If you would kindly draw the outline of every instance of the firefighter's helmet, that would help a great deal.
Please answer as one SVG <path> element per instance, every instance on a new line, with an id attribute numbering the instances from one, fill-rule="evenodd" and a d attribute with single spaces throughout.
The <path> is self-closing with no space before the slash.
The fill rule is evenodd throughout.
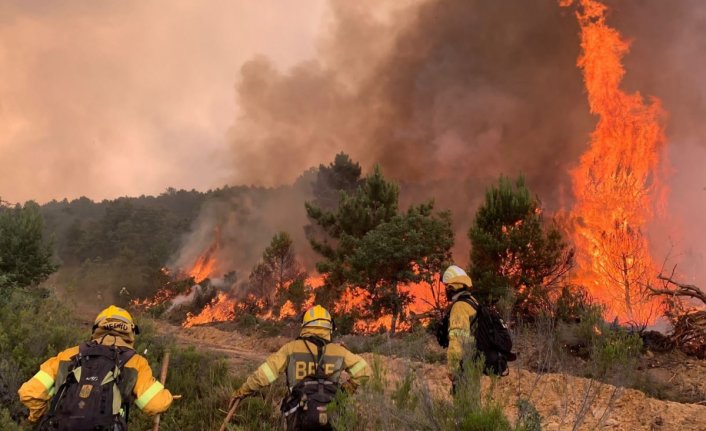
<path id="1" fill-rule="evenodd" d="M 449 288 L 453 290 L 460 290 L 464 288 L 468 288 L 472 287 L 472 280 L 463 269 L 455 265 L 450 265 L 444 272 L 442 276 L 442 282 Z"/>
<path id="2" fill-rule="evenodd" d="M 302 327 L 320 327 L 325 328 L 331 330 L 333 329 L 333 321 L 331 316 L 329 312 L 323 307 L 319 305 L 316 305 L 305 312 L 302 319 Z"/>

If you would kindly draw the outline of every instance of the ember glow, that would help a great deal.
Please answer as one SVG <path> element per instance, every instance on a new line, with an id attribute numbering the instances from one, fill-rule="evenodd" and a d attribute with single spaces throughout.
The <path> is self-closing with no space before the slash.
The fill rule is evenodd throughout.
<path id="1" fill-rule="evenodd" d="M 187 327 L 215 322 L 221 322 L 235 320 L 236 303 L 224 292 L 220 292 L 210 303 L 206 305 L 200 313 L 196 315 L 188 314 L 182 326 Z"/>
<path id="2" fill-rule="evenodd" d="M 665 152 L 664 130 L 660 122 L 662 115 L 660 103 L 655 98 L 646 103 L 639 93 L 627 94 L 619 88 L 625 72 L 621 60 L 630 48 L 618 31 L 608 26 L 605 20 L 606 6 L 596 0 L 580 0 L 580 11 L 576 13 L 581 29 L 581 54 L 577 65 L 582 69 L 591 112 L 598 117 L 598 123 L 591 137 L 589 149 L 582 155 L 579 165 L 571 172 L 573 189 L 576 200 L 572 213 L 576 223 L 573 239 L 577 250 L 578 270 L 575 277 L 576 282 L 585 286 L 594 298 L 606 305 L 608 319 L 616 317 L 622 322 L 648 323 L 654 320 L 658 313 L 656 300 L 648 298 L 644 291 L 645 283 L 655 277 L 657 265 L 650 253 L 646 227 L 662 203 L 666 193 L 662 180 Z M 570 6 L 574 1 L 561 0 L 561 6 Z"/>
<path id="3" fill-rule="evenodd" d="M 220 234 L 220 228 L 216 228 L 214 238 L 212 242 L 209 246 L 197 259 L 191 268 L 188 272 L 189 276 L 194 278 L 195 282 L 198 283 L 212 276 L 216 267 L 216 257 L 215 257 L 220 246 L 221 235 Z"/>
<path id="4" fill-rule="evenodd" d="M 182 325 L 186 327 L 218 322 L 233 321 L 239 313 L 254 313 L 259 318 L 269 320 L 281 320 L 287 318 L 296 318 L 300 312 L 289 300 L 275 314 L 272 307 L 268 307 L 264 300 L 250 295 L 243 300 L 238 300 L 221 291 L 199 314 L 193 315 L 189 314 Z M 441 295 L 442 289 L 437 277 L 433 284 L 425 283 L 408 284 L 400 287 L 400 291 L 409 293 L 414 299 L 406 311 L 409 317 L 413 315 L 423 316 L 422 320 L 427 320 L 426 314 L 436 306 L 443 306 L 445 298 Z M 369 305 L 369 301 L 364 291 L 357 287 L 352 287 L 346 290 L 332 311 L 334 315 L 355 312 L 363 314 Z M 372 333 L 391 328 L 392 315 L 384 315 L 376 319 L 358 319 L 354 325 L 354 330 L 359 333 Z M 325 284 L 322 276 L 313 276 L 306 279 L 306 284 L 309 288 L 309 296 L 300 309 L 304 310 L 314 305 L 315 299 L 315 290 Z M 397 322 L 397 330 L 408 330 L 411 326 L 410 318 Z"/>

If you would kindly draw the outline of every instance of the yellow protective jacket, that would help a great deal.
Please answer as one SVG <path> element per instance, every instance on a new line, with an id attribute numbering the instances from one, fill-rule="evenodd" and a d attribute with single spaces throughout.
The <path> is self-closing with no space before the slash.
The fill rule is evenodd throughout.
<path id="1" fill-rule="evenodd" d="M 49 402 L 61 382 L 56 382 L 57 378 L 65 378 L 72 359 L 79 353 L 79 347 L 75 346 L 65 350 L 41 364 L 40 369 L 31 379 L 23 384 L 18 392 L 21 401 L 29 410 L 29 422 L 36 422 L 47 412 Z M 155 415 L 166 411 L 172 403 L 172 395 L 161 383 L 155 380 L 147 360 L 136 353 L 124 366 L 122 373 L 132 387 L 132 393 L 135 398 L 135 404 L 144 412 L 150 415 Z"/>
<path id="2" fill-rule="evenodd" d="M 451 308 L 449 319 L 449 333 L 448 331 L 449 344 L 447 352 L 447 361 L 449 373 L 455 376 L 459 371 L 460 363 L 463 358 L 464 350 L 470 349 L 474 345 L 475 341 L 471 331 L 471 321 L 476 313 L 475 309 L 469 303 L 460 300 L 462 295 L 471 295 L 467 292 L 462 292 L 455 295 L 452 299 L 453 304 Z"/>
<path id="3" fill-rule="evenodd" d="M 290 389 L 306 376 L 315 374 L 317 365 L 311 351 L 315 356 L 319 348 L 311 341 L 297 339 L 284 345 L 275 353 L 269 356 L 235 393 L 234 395 L 240 397 L 249 395 L 273 383 L 282 372 L 286 373 L 288 389 Z M 341 371 L 346 370 L 350 377 L 350 383 L 354 389 L 365 380 L 371 376 L 371 370 L 364 359 L 337 343 L 327 343 L 325 347 L 322 363 L 323 370 L 330 380 L 338 382 Z M 301 333 L 301 337 L 314 336 L 329 340 L 330 336 L 329 330 L 324 328 L 304 328 Z"/>

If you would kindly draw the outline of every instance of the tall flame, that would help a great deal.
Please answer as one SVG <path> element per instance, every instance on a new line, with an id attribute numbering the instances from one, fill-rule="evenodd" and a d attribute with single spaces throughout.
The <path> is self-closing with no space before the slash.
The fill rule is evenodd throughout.
<path id="1" fill-rule="evenodd" d="M 195 283 L 199 283 L 212 276 L 216 268 L 216 254 L 220 247 L 220 228 L 216 227 L 214 238 L 211 243 L 197 259 L 191 268 L 188 272 L 189 276 L 194 278 Z"/>
<path id="2" fill-rule="evenodd" d="M 579 166 L 571 172 L 574 193 L 576 200 L 572 213 L 576 221 L 574 240 L 577 250 L 577 281 L 585 286 L 595 298 L 606 305 L 609 318 L 617 317 L 622 321 L 646 323 L 654 319 L 657 308 L 656 302 L 645 294 L 645 284 L 655 275 L 656 265 L 650 253 L 648 240 L 645 233 L 647 223 L 653 217 L 666 193 L 661 177 L 665 143 L 663 128 L 660 122 L 662 112 L 659 100 L 653 99 L 646 103 L 639 93 L 627 94 L 619 88 L 625 72 L 621 60 L 629 49 L 629 45 L 614 28 L 607 26 L 605 18 L 606 6 L 595 0 L 580 0 L 580 11 L 576 13 L 581 30 L 581 54 L 577 65 L 582 69 L 591 113 L 598 115 L 598 122 L 590 140 L 590 148 L 581 156 Z M 562 6 L 569 6 L 574 1 L 560 0 Z"/>

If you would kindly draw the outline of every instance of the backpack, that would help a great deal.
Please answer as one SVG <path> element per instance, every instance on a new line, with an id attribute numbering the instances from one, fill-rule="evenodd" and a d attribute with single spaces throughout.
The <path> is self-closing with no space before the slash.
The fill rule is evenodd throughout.
<path id="1" fill-rule="evenodd" d="M 125 363 L 135 354 L 135 350 L 101 345 L 94 342 L 88 342 L 79 346 L 79 353 L 72 359 L 65 376 L 58 376 L 58 388 L 52 399 L 48 412 L 38 429 L 44 431 L 127 431 L 127 414 L 132 391 L 123 384 L 122 371 Z M 64 377 L 63 383 L 59 380 Z"/>
<path id="2" fill-rule="evenodd" d="M 326 376 L 323 369 L 323 363 L 326 341 L 307 336 L 306 340 L 313 342 L 318 346 L 317 356 L 310 350 L 312 357 L 317 365 L 315 374 L 306 376 L 291 388 L 290 394 L 283 402 L 281 406 L 282 413 L 287 423 L 287 431 L 329 431 L 333 429 L 329 421 L 328 407 L 337 395 L 339 388 L 338 383 L 333 381 Z M 305 347 L 309 348 L 305 341 Z"/>
<path id="3" fill-rule="evenodd" d="M 516 360 L 516 356 L 512 351 L 512 339 L 507 326 L 495 308 L 479 303 L 470 294 L 460 295 L 459 301 L 465 302 L 472 306 L 476 312 L 470 323 L 471 328 L 473 328 L 476 345 L 477 355 L 483 354 L 484 359 L 484 373 L 504 376 L 509 373 L 507 363 Z M 437 340 L 442 347 L 448 347 L 449 341 L 448 337 L 450 313 L 453 303 L 447 310 L 436 330 Z"/>

